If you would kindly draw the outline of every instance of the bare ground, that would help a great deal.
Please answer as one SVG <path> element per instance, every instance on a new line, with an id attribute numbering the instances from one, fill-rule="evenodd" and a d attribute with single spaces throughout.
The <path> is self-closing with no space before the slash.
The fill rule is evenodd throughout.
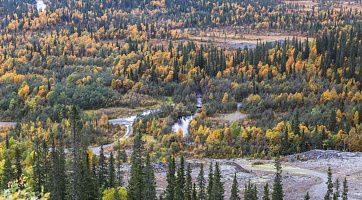
<path id="1" fill-rule="evenodd" d="M 215 123 L 219 124 L 223 124 L 227 123 L 230 124 L 234 122 L 239 122 L 244 120 L 248 115 L 240 112 L 238 111 L 234 111 L 236 112 L 225 114 L 217 114 L 211 117 L 209 117 L 209 120 Z"/>
<path id="2" fill-rule="evenodd" d="M 338 178 L 342 186 L 342 180 L 346 177 L 348 181 L 349 191 L 349 200 L 355 200 L 362 199 L 362 153 L 356 153 L 338 152 L 339 156 L 317 156 L 324 154 L 335 154 L 335 152 L 321 151 L 306 152 L 315 156 L 304 157 L 303 162 L 288 156 L 282 164 L 283 169 L 283 187 L 286 200 L 303 199 L 304 195 L 309 192 L 312 199 L 323 199 L 326 190 L 327 172 L 328 167 L 331 167 L 334 179 Z M 224 196 L 228 199 L 234 174 L 236 173 L 239 184 L 240 195 L 242 196 L 244 185 L 250 180 L 257 185 L 260 197 L 262 196 L 263 186 L 267 183 L 272 186 L 275 171 L 272 160 L 230 159 L 232 160 L 222 159 L 188 159 L 188 163 L 191 164 L 193 171 L 192 173 L 193 181 L 196 181 L 200 164 L 204 163 L 206 179 L 210 162 L 211 163 L 219 162 L 220 166 L 225 190 Z M 167 165 L 163 164 L 155 164 L 157 190 L 159 194 L 163 192 L 167 185 L 165 181 L 166 179 L 166 171 Z M 125 174 L 125 180 L 127 180 L 129 170 L 129 166 L 124 166 Z"/>
<path id="3" fill-rule="evenodd" d="M 14 122 L 0 122 L 0 127 L 12 127 L 16 125 L 16 123 Z"/>

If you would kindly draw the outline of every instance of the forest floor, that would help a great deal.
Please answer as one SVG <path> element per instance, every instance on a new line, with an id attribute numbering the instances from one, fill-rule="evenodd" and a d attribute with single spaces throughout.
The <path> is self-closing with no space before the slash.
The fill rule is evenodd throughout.
<path id="1" fill-rule="evenodd" d="M 314 150 L 298 155 L 304 161 L 296 160 L 296 157 L 290 156 L 283 158 L 282 167 L 283 185 L 284 189 L 285 199 L 303 199 L 304 195 L 309 192 L 312 199 L 323 199 L 326 190 L 327 172 L 328 167 L 331 167 L 334 179 L 338 178 L 340 181 L 340 188 L 342 188 L 342 182 L 346 176 L 349 188 L 349 199 L 352 200 L 362 199 L 362 153 L 354 153 L 331 151 Z M 243 191 L 244 186 L 249 180 L 258 186 L 259 196 L 262 197 L 263 187 L 267 182 L 272 187 L 275 170 L 273 164 L 273 160 L 236 159 L 188 159 L 187 162 L 190 163 L 193 170 L 192 177 L 195 182 L 199 171 L 199 165 L 204 162 L 205 174 L 205 178 L 207 178 L 209 163 L 219 162 L 225 189 L 225 197 L 229 197 L 232 182 L 235 172 L 239 183 L 239 190 Z M 166 187 L 166 181 L 167 164 L 155 164 L 157 190 L 160 194 Z M 129 172 L 129 165 L 124 167 L 126 180 Z"/>

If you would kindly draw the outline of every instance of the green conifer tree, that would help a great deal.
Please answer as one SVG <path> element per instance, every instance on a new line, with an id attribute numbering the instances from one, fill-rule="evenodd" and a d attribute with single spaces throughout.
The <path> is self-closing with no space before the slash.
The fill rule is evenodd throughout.
<path id="1" fill-rule="evenodd" d="M 213 189 L 213 181 L 214 177 L 213 170 L 213 165 L 211 162 L 210 164 L 208 178 L 207 194 L 207 199 L 209 200 L 213 200 L 213 195 L 212 197 Z"/>
<path id="2" fill-rule="evenodd" d="M 191 167 L 189 163 L 187 166 L 186 172 L 186 176 L 185 178 L 186 180 L 184 192 L 185 196 L 185 200 L 192 200 L 193 190 L 193 186 L 191 174 Z"/>
<path id="3" fill-rule="evenodd" d="M 117 171 L 117 177 L 116 175 L 117 179 L 116 184 L 118 186 L 122 186 L 123 184 L 123 175 L 121 169 L 122 164 L 123 162 L 122 157 L 122 153 L 120 149 L 120 147 L 117 151 L 116 161 Z"/>
<path id="4" fill-rule="evenodd" d="M 103 146 L 101 146 L 99 160 L 99 169 L 98 176 L 99 186 L 102 188 L 107 186 L 107 167 L 106 158 L 104 154 L 104 151 Z"/>
<path id="5" fill-rule="evenodd" d="M 264 189 L 263 200 L 270 200 L 270 195 L 268 182 L 264 187 Z"/>
<path id="6" fill-rule="evenodd" d="M 156 185 L 154 171 L 153 167 L 150 160 L 150 156 L 148 153 L 146 157 L 146 162 L 144 170 L 144 186 L 145 184 L 144 191 L 144 197 L 148 197 L 146 198 L 150 200 L 155 200 L 157 199 L 156 192 Z"/>
<path id="7" fill-rule="evenodd" d="M 196 184 L 194 182 L 192 192 L 192 199 L 190 200 L 198 200 L 198 197 L 196 196 L 198 196 L 196 188 Z"/>
<path id="8" fill-rule="evenodd" d="M 184 200 L 185 196 L 184 198 L 185 181 L 185 172 L 184 167 L 185 163 L 183 155 L 182 157 L 181 155 L 180 162 L 177 172 L 176 184 L 175 191 L 175 199 L 178 200 Z"/>
<path id="9" fill-rule="evenodd" d="M 176 171 L 175 166 L 175 160 L 174 158 L 170 156 L 168 162 L 168 170 L 166 179 L 167 179 L 166 195 L 165 198 L 167 200 L 174 200 L 175 198 L 175 189 L 176 179 L 175 175 Z"/>
<path id="10" fill-rule="evenodd" d="M 328 178 L 326 183 L 327 185 L 327 191 L 324 197 L 324 200 L 331 200 L 332 198 L 333 192 L 333 188 L 332 173 L 330 166 L 328 169 L 327 175 L 328 173 Z"/>
<path id="11" fill-rule="evenodd" d="M 142 139 L 142 135 L 138 130 L 135 135 L 134 140 L 133 151 L 131 161 L 131 170 L 130 179 L 127 190 L 127 196 L 128 200 L 139 200 L 143 199 L 143 197 L 144 185 L 142 176 L 143 174 L 143 169 L 142 162 L 143 164 L 142 153 L 142 142 L 141 137 Z"/>
<path id="12" fill-rule="evenodd" d="M 348 200 L 348 185 L 346 177 L 343 182 L 343 187 L 342 196 L 342 200 Z"/>
<path id="13" fill-rule="evenodd" d="M 336 182 L 336 189 L 334 193 L 333 194 L 333 200 L 338 200 L 340 196 L 340 194 L 339 187 L 340 189 L 339 179 L 337 179 Z"/>
<path id="14" fill-rule="evenodd" d="M 240 200 L 239 194 L 238 183 L 236 178 L 236 174 L 235 172 L 233 182 L 231 190 L 231 193 L 230 200 Z"/>
<path id="15" fill-rule="evenodd" d="M 16 173 L 16 177 L 15 177 L 17 181 L 19 187 L 21 188 L 21 182 L 22 172 L 23 174 L 22 170 L 21 157 L 21 153 L 18 147 L 16 145 L 15 152 L 15 165 Z"/>
<path id="16" fill-rule="evenodd" d="M 4 189 L 8 188 L 8 184 L 13 178 L 13 170 L 10 155 L 10 150 L 5 150 L 4 156 L 4 160 L 5 160 L 3 168 L 1 184 L 3 190 Z"/>
<path id="17" fill-rule="evenodd" d="M 204 176 L 204 167 L 202 162 L 200 166 L 200 171 L 197 178 L 198 186 L 198 195 L 197 195 L 199 200 L 205 200 L 206 198 L 205 190 L 205 186 L 206 182 Z"/>
<path id="18" fill-rule="evenodd" d="M 275 164 L 276 172 L 273 185 L 272 200 L 283 200 L 284 196 L 282 181 L 282 170 L 281 163 L 279 158 L 278 157 L 275 161 Z"/>
<path id="19" fill-rule="evenodd" d="M 116 177 L 115 167 L 115 163 L 113 153 L 112 151 L 110 154 L 108 168 L 109 168 L 108 171 L 108 187 L 112 188 L 116 186 L 115 175 Z"/>
<path id="20" fill-rule="evenodd" d="M 221 175 L 220 170 L 219 163 L 216 163 L 215 168 L 214 176 L 213 177 L 212 193 L 212 199 L 215 200 L 223 200 L 224 198 L 224 189 L 223 184 L 221 180 Z"/>
<path id="21" fill-rule="evenodd" d="M 310 200 L 310 197 L 309 192 L 307 192 L 304 198 L 304 200 Z"/>

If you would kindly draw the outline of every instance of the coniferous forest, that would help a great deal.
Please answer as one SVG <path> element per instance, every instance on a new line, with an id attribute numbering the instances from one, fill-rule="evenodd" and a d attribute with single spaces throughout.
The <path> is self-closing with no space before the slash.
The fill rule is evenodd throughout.
<path id="1" fill-rule="evenodd" d="M 329 200 L 362 199 L 362 127 L 362 4 L 361 0 L 155 0 L 0 0 L 0 199 L 149 200 L 242 200 L 322 199 Z"/>

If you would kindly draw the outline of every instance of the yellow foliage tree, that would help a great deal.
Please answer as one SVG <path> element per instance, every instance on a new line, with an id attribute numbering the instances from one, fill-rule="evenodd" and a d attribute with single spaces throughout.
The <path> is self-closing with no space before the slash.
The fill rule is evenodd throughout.
<path id="1" fill-rule="evenodd" d="M 29 94 L 30 93 L 30 89 L 27 83 L 25 82 L 23 82 L 22 85 L 18 91 L 18 95 L 22 98 L 25 99 Z"/>
<path id="2" fill-rule="evenodd" d="M 356 126 L 358 125 L 359 119 L 359 115 L 358 111 L 355 111 L 353 118 L 353 121 Z"/>
<path id="3" fill-rule="evenodd" d="M 333 88 L 332 90 L 328 90 L 324 92 L 321 96 L 320 101 L 323 102 L 333 101 L 338 100 L 339 97 L 335 89 Z"/>
<path id="4" fill-rule="evenodd" d="M 222 103 L 224 104 L 228 103 L 229 99 L 229 96 L 227 92 L 225 92 L 222 99 Z"/>

